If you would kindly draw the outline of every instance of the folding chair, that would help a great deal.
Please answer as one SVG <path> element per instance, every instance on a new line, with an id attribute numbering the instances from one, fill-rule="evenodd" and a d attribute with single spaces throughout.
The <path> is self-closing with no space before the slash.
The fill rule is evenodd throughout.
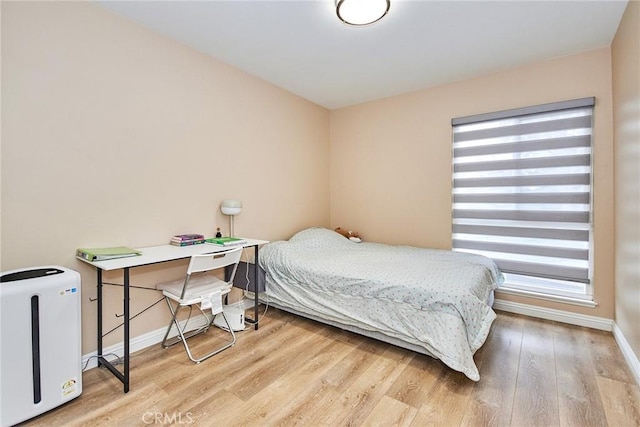
<path id="1" fill-rule="evenodd" d="M 222 297 L 230 292 L 243 248 L 239 247 L 225 251 L 192 256 L 184 279 L 158 284 L 155 289 L 162 291 L 172 316 L 162 343 L 163 348 L 167 348 L 177 343 L 182 342 L 189 357 L 193 362 L 198 363 L 234 345 L 236 341 L 236 336 L 227 319 L 222 308 Z M 221 314 L 227 327 L 226 331 L 231 334 L 232 340 L 199 358 L 194 357 L 186 340 L 198 334 L 206 332 L 213 323 L 216 316 Z M 189 323 L 194 305 L 206 319 L 205 324 L 189 329 Z M 210 271 L 232 266 L 231 274 L 226 276 L 228 280 L 222 280 L 208 272 Z M 184 307 L 189 307 L 189 315 L 181 327 L 178 318 L 178 314 Z M 168 338 L 174 325 L 177 330 L 178 336 Z M 211 311 L 211 317 L 204 311 Z"/>

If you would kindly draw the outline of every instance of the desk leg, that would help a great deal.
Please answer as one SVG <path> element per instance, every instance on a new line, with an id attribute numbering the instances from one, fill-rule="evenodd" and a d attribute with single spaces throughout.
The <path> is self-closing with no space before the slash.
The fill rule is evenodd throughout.
<path id="1" fill-rule="evenodd" d="M 97 269 L 97 356 L 97 366 L 99 367 L 104 364 L 102 362 L 103 346 L 103 338 L 102 334 L 103 330 L 102 319 L 102 269 Z"/>
<path id="2" fill-rule="evenodd" d="M 259 306 L 258 308 L 259 300 L 259 296 L 258 298 L 259 290 L 259 285 L 258 278 L 259 276 L 258 271 L 259 267 L 258 250 L 258 245 L 254 245 L 254 250 L 255 258 L 253 284 L 254 282 L 254 320 L 255 318 L 254 330 L 258 330 L 259 326 Z"/>
<path id="3" fill-rule="evenodd" d="M 124 326 L 124 373 L 122 373 L 110 362 L 103 357 L 103 308 L 102 293 L 103 289 L 102 276 L 102 270 L 97 268 L 97 361 L 97 367 L 103 366 L 106 368 L 124 384 L 124 391 L 126 394 L 129 390 L 129 365 L 130 353 L 129 338 L 130 303 L 129 294 L 130 289 L 129 282 L 129 268 L 124 268 L 124 318 L 123 322 Z"/>
<path id="4" fill-rule="evenodd" d="M 124 391 L 126 394 L 129 390 L 129 373 L 130 351 L 130 297 L 129 268 L 124 268 L 124 299 L 123 303 L 124 307 L 124 358 Z"/>

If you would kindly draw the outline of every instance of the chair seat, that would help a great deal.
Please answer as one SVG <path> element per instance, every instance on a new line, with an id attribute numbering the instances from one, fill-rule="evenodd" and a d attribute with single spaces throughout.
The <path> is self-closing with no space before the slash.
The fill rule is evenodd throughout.
<path id="1" fill-rule="evenodd" d="M 177 280 L 163 283 L 157 285 L 155 289 L 163 291 L 163 295 L 183 305 L 193 304 L 201 302 L 203 296 L 207 296 L 218 290 L 224 295 L 230 292 L 231 286 L 226 282 L 212 275 L 203 275 L 198 277 L 191 277 L 189 284 L 185 293 L 184 298 L 180 299 L 184 283 L 184 279 Z"/>

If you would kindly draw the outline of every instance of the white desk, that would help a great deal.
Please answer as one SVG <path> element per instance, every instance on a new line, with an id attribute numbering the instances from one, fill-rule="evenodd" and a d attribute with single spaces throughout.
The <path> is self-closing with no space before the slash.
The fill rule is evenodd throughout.
<path id="1" fill-rule="evenodd" d="M 141 255 L 130 257 L 91 262 L 80 257 L 78 259 L 96 268 L 97 274 L 97 342 L 98 366 L 106 366 L 124 385 L 124 392 L 128 393 L 130 383 L 129 379 L 130 339 L 130 295 L 129 270 L 136 267 L 189 258 L 193 255 L 220 252 L 232 247 L 213 244 L 205 243 L 201 244 L 180 247 L 171 245 L 165 245 L 141 248 L 137 248 Z M 123 373 L 119 371 L 107 360 L 102 355 L 103 348 L 102 301 L 102 271 L 123 270 L 123 284 L 124 338 Z M 247 242 L 238 246 L 254 248 L 255 260 L 254 279 L 255 289 L 258 289 L 258 247 L 269 241 L 244 238 Z M 258 292 L 254 292 L 254 328 L 258 330 Z"/>

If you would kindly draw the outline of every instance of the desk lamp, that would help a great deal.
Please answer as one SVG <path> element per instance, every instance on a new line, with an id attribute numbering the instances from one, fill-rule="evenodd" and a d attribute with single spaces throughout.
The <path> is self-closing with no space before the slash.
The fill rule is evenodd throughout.
<path id="1" fill-rule="evenodd" d="M 234 216 L 240 213 L 242 209 L 242 202 L 238 200 L 228 199 L 223 201 L 221 204 L 221 209 L 222 213 L 229 216 L 229 236 L 233 238 L 235 233 L 234 230 Z"/>

